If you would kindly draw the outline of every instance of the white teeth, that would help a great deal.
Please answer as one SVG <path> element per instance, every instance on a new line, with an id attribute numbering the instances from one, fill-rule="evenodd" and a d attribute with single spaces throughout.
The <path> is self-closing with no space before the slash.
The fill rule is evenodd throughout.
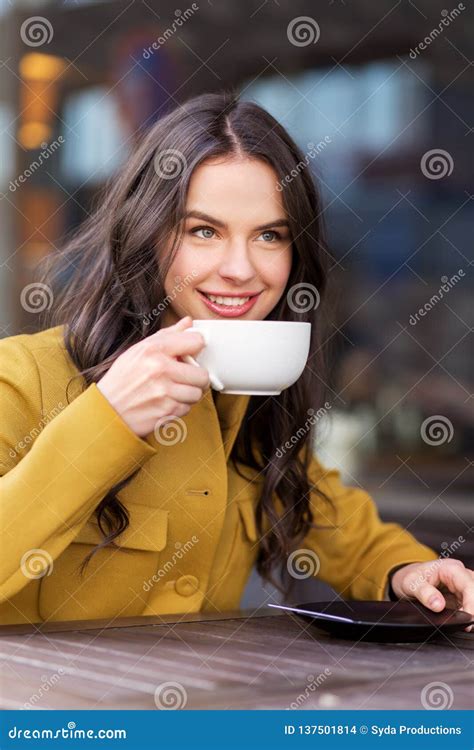
<path id="1" fill-rule="evenodd" d="M 241 306 L 247 302 L 251 297 L 227 297 L 217 296 L 206 294 L 206 295 L 211 301 L 216 302 L 220 304 L 231 306 Z"/>

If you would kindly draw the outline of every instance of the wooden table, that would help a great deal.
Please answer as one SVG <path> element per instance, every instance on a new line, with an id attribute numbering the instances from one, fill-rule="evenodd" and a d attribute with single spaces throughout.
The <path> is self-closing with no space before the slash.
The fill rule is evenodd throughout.
<path id="1" fill-rule="evenodd" d="M 424 644 L 384 644 L 344 641 L 326 635 L 291 615 L 267 610 L 230 612 L 220 615 L 204 615 L 129 618 L 112 622 L 96 621 L 54 622 L 38 626 L 0 626 L 0 709 L 36 708 L 41 709 L 156 709 L 165 701 L 189 709 L 283 709 L 288 707 L 306 709 L 422 709 L 421 690 L 434 681 L 444 683 L 453 696 L 451 709 L 472 709 L 472 656 L 474 636 L 463 631 L 448 640 L 443 636 Z"/>

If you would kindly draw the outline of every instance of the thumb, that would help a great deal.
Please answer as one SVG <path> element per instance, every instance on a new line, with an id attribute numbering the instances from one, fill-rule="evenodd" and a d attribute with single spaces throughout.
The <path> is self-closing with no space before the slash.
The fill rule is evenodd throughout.
<path id="1" fill-rule="evenodd" d="M 163 328 L 149 335 L 146 339 L 152 339 L 161 337 L 163 331 L 179 331 L 183 330 L 192 325 L 193 321 L 191 316 L 188 315 L 183 318 L 179 320 L 174 324 Z"/>
<path id="2" fill-rule="evenodd" d="M 424 583 L 416 592 L 416 596 L 420 602 L 430 609 L 437 611 L 444 609 L 446 602 L 443 596 L 439 590 L 429 583 Z"/>
<path id="3" fill-rule="evenodd" d="M 180 330 L 181 330 L 187 327 L 192 324 L 193 321 L 191 316 L 187 315 L 176 323 L 174 325 L 170 326 L 170 328 L 174 328 Z"/>

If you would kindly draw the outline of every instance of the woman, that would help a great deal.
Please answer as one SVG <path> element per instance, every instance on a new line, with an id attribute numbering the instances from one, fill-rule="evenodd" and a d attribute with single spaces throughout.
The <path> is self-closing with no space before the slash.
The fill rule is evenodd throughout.
<path id="1" fill-rule="evenodd" d="M 175 109 L 152 128 L 110 186 L 93 216 L 68 244 L 58 270 L 46 277 L 53 286 L 59 272 L 64 292 L 56 298 L 50 327 L 38 334 L 10 337 L 0 342 L 0 409 L 3 416 L 0 442 L 2 535 L 0 619 L 4 623 L 236 609 L 254 562 L 264 578 L 283 588 L 284 578 L 303 577 L 302 566 L 332 585 L 343 597 L 357 599 L 416 598 L 434 610 L 456 605 L 474 613 L 473 574 L 458 560 L 442 559 L 395 523 L 382 523 L 367 492 L 342 486 L 338 472 L 324 469 L 311 452 L 315 426 L 308 428 L 308 409 L 318 410 L 323 402 L 322 317 L 326 294 L 326 251 L 320 223 L 321 205 L 304 156 L 280 124 L 261 108 L 224 93 L 200 96 Z M 309 362 L 299 381 L 276 397 L 239 396 L 213 392 L 206 370 L 183 361 L 185 355 L 197 355 L 205 345 L 199 332 L 190 330 L 193 318 L 248 320 L 299 320 L 313 323 Z M 299 309 L 290 296 L 303 283 L 322 303 Z"/>

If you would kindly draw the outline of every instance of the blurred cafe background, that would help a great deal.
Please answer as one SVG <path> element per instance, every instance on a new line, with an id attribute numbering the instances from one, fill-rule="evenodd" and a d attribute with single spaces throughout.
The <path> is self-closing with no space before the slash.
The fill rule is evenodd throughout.
<path id="1" fill-rule="evenodd" d="M 40 330 L 42 312 L 23 300 L 21 291 L 35 280 L 40 260 L 60 251 L 65 236 L 88 215 L 100 188 L 120 167 L 140 133 L 170 109 L 192 95 L 232 86 L 276 115 L 299 143 L 322 187 L 331 256 L 331 278 L 338 298 L 329 336 L 333 362 L 326 413 L 320 420 L 316 450 L 325 464 L 339 468 L 345 482 L 369 490 L 385 520 L 395 520 L 441 553 L 457 543 L 455 555 L 474 568 L 472 517 L 474 473 L 473 325 L 474 127 L 474 10 L 470 4 L 443 0 L 292 0 L 203 0 L 178 7 L 169 0 L 0 0 L 0 337 Z M 242 605 L 256 605 L 263 595 L 254 575 Z M 322 595 L 324 583 L 301 581 L 299 593 Z"/>

